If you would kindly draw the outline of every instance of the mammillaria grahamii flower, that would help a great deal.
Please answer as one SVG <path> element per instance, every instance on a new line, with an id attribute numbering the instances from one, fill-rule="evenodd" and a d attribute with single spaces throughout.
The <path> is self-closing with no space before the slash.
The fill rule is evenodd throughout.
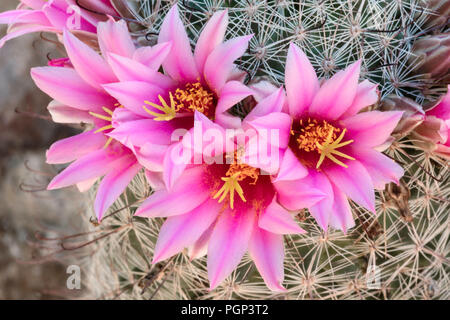
<path id="1" fill-rule="evenodd" d="M 160 139 L 161 133 L 165 138 L 167 132 L 172 133 L 176 128 L 192 129 L 196 110 L 223 127 L 240 127 L 240 119 L 227 114 L 228 109 L 253 92 L 241 82 L 246 73 L 239 71 L 234 62 L 246 51 L 251 35 L 235 38 L 222 43 L 228 23 L 227 11 L 216 12 L 205 26 L 198 40 L 193 55 L 188 37 L 175 4 L 167 14 L 162 24 L 158 40 L 159 44 L 169 42 L 172 48 L 162 63 L 165 75 L 142 65 L 139 61 L 116 55 L 109 55 L 109 62 L 121 82 L 104 85 L 105 89 L 126 108 L 135 113 L 136 119 L 120 125 L 111 135 L 122 143 L 153 151 L 148 158 L 143 157 L 141 163 L 147 168 L 153 171 L 163 171 L 166 186 L 171 187 L 176 179 L 182 173 L 182 168 L 177 168 L 167 156 L 174 147 L 170 139 Z"/>
<path id="2" fill-rule="evenodd" d="M 12 39 L 29 33 L 38 32 L 51 32 L 60 33 L 66 28 L 73 30 L 77 30 L 95 34 L 97 23 L 102 20 L 106 20 L 106 16 L 101 16 L 88 11 L 81 8 L 77 5 L 76 0 L 19 0 L 21 2 L 16 10 L 11 10 L 0 14 L 0 24 L 9 24 L 8 34 L 0 40 L 0 49 L 5 42 Z M 117 15 L 109 0 L 84 0 L 80 3 L 88 8 L 106 14 Z"/>
<path id="3" fill-rule="evenodd" d="M 375 201 L 374 188 L 383 188 L 387 182 L 397 182 L 403 174 L 402 168 L 393 161 L 374 149 L 385 143 L 401 117 L 402 112 L 386 112 L 374 111 L 358 113 L 361 109 L 375 103 L 378 98 L 376 86 L 366 80 L 358 84 L 360 69 L 360 61 L 351 65 L 345 70 L 339 72 L 321 85 L 311 64 L 304 53 L 292 43 L 287 58 L 285 78 L 287 97 L 287 111 L 292 119 L 291 136 L 280 167 L 280 171 L 274 181 L 280 203 L 287 209 L 296 210 L 307 207 L 322 228 L 326 230 L 329 224 L 344 231 L 355 225 L 347 197 L 373 212 L 375 211 Z M 312 186 L 320 190 L 327 196 L 312 206 L 306 205 L 298 194 Z"/>
<path id="4" fill-rule="evenodd" d="M 431 152 L 436 154 L 446 159 L 450 159 L 450 86 L 448 86 L 446 95 L 445 95 L 435 103 L 432 107 L 425 111 L 425 115 L 423 116 L 423 120 L 413 131 L 414 142 L 418 144 Z"/>
<path id="5" fill-rule="evenodd" d="M 208 255 L 207 259 L 210 288 L 214 288 L 228 276 L 238 264 L 247 250 L 268 287 L 273 290 L 283 290 L 282 283 L 284 275 L 283 266 L 284 253 L 283 242 L 283 234 L 303 233 L 288 211 L 276 202 L 276 191 L 271 181 L 271 176 L 264 173 L 256 160 L 247 156 L 249 150 L 258 145 L 255 150 L 268 149 L 267 142 L 277 144 L 278 140 L 267 140 L 249 139 L 241 145 L 238 138 L 237 148 L 225 148 L 227 153 L 221 155 L 223 162 L 189 164 L 171 190 L 160 190 L 151 195 L 137 210 L 136 215 L 146 217 L 168 217 L 160 231 L 153 258 L 153 263 L 166 259 L 181 251 L 185 247 L 191 247 L 191 256 L 196 257 L 203 247 L 207 246 Z M 277 91 L 259 103 L 254 112 L 267 111 L 268 116 L 277 120 L 267 130 L 286 131 L 286 119 L 288 127 L 291 119 L 280 112 L 284 103 L 282 92 Z M 206 128 L 212 128 L 214 124 L 204 115 L 196 111 L 195 115 L 196 119 L 195 126 L 200 124 Z M 312 205 L 322 198 L 322 193 L 312 187 L 306 200 Z M 277 163 L 277 153 L 269 155 Z"/>
<path id="6" fill-rule="evenodd" d="M 47 162 L 55 164 L 75 161 L 53 179 L 48 188 L 54 189 L 76 184 L 83 190 L 87 189 L 100 177 L 105 175 L 99 187 L 94 207 L 99 220 L 106 210 L 123 191 L 141 167 L 136 160 L 135 151 L 130 149 L 108 136 L 112 129 L 125 118 L 134 118 L 133 114 L 120 106 L 116 99 L 110 96 L 103 88 L 104 84 L 118 81 L 117 77 L 103 57 L 113 54 L 130 58 L 134 56 L 141 62 L 157 69 L 167 46 L 163 44 L 150 48 L 136 49 L 128 32 L 127 26 L 123 21 L 115 22 L 111 20 L 98 24 L 98 39 L 102 56 L 78 39 L 67 30 L 64 31 L 63 41 L 72 67 L 46 67 L 32 68 L 31 73 L 32 77 L 38 87 L 54 99 L 48 107 L 55 122 L 74 123 L 82 122 L 92 124 L 94 128 L 78 135 L 57 142 L 51 146 L 47 153 Z"/>

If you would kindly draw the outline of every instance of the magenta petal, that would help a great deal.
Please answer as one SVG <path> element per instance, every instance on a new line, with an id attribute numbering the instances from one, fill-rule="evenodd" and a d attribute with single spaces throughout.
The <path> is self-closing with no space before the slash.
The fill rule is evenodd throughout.
<path id="1" fill-rule="evenodd" d="M 308 170 L 303 166 L 295 155 L 290 148 L 287 148 L 284 153 L 281 162 L 278 174 L 272 181 L 275 182 L 286 180 L 297 180 L 303 178 L 308 174 Z"/>
<path id="2" fill-rule="evenodd" d="M 4 12 L 0 13 L 0 24 L 6 24 L 11 25 L 16 23 L 21 24 L 31 24 L 51 27 L 50 23 L 43 12 L 39 10 L 11 10 Z"/>
<path id="3" fill-rule="evenodd" d="M 106 57 L 108 53 L 114 53 L 123 56 L 132 58 L 135 51 L 135 47 L 132 40 L 131 36 L 130 36 L 126 22 L 124 20 L 120 20 L 116 22 L 112 20 L 109 20 L 105 22 L 100 22 L 97 27 L 98 39 L 102 55 Z"/>
<path id="4" fill-rule="evenodd" d="M 166 73 L 168 73 L 173 79 L 184 82 L 195 82 L 200 77 L 197 68 L 191 49 L 190 42 L 178 12 L 176 3 L 167 14 L 162 24 L 158 40 L 158 43 L 171 42 L 172 46 L 172 49 L 163 63 L 163 67 Z"/>
<path id="5" fill-rule="evenodd" d="M 228 14 L 227 10 L 223 10 L 217 12 L 213 15 L 205 26 L 198 39 L 197 42 L 194 54 L 195 60 L 200 73 L 203 73 L 204 66 L 207 58 L 212 51 L 223 41 L 226 30 L 228 23 Z"/>
<path id="6" fill-rule="evenodd" d="M 72 69 L 59 67 L 38 67 L 31 69 L 31 75 L 37 86 L 54 99 L 66 105 L 83 110 L 101 110 L 102 106 L 111 107 L 114 103 L 114 99 L 104 93 L 100 92 L 83 81 L 76 71 Z"/>
<path id="7" fill-rule="evenodd" d="M 305 231 L 296 223 L 291 214 L 278 203 L 275 197 L 272 202 L 260 215 L 258 223 L 259 227 L 264 229 L 272 233 L 277 234 L 294 234 L 305 233 Z"/>
<path id="8" fill-rule="evenodd" d="M 103 58 L 95 52 L 92 48 L 88 46 L 73 35 L 69 31 L 65 30 L 63 35 L 65 48 L 68 54 L 70 61 L 81 78 L 93 87 L 103 91 L 101 84 L 115 82 L 117 81 L 117 79 Z"/>
<path id="9" fill-rule="evenodd" d="M 358 147 L 376 147 L 382 145 L 389 138 L 391 133 L 394 129 L 402 116 L 403 112 L 397 111 L 383 112 L 375 111 L 361 113 L 341 121 L 342 126 L 348 129 L 349 137 L 354 140 L 354 146 Z"/>
<path id="10" fill-rule="evenodd" d="M 286 89 L 290 115 L 294 117 L 299 117 L 304 111 L 308 109 L 312 102 L 314 97 L 319 89 L 319 82 L 314 69 L 304 52 L 294 44 L 291 42 L 289 49 L 286 63 L 285 76 Z"/>
<path id="11" fill-rule="evenodd" d="M 343 167 L 336 165 L 324 168 L 324 172 L 335 185 L 350 198 L 357 203 L 362 206 L 375 213 L 375 198 L 373 182 L 368 172 L 362 164 L 358 160 L 347 161 L 348 168 Z"/>
<path id="12" fill-rule="evenodd" d="M 204 76 L 209 86 L 219 95 L 228 79 L 234 66 L 234 61 L 243 55 L 247 48 L 252 35 L 248 36 L 244 36 L 231 39 L 216 47 L 207 58 L 204 69 Z"/>
<path id="13" fill-rule="evenodd" d="M 346 233 L 348 229 L 352 228 L 355 224 L 354 220 L 352 216 L 352 212 L 346 196 L 336 185 L 332 184 L 334 194 L 334 198 L 332 210 L 329 221 L 331 226 L 335 228 L 339 229 Z"/>
<path id="14" fill-rule="evenodd" d="M 282 285 L 284 278 L 284 270 L 283 266 L 284 258 L 284 244 L 282 235 L 272 233 L 258 227 L 255 227 L 249 242 L 249 252 L 258 270 L 267 286 L 273 291 L 284 291 L 286 290 Z"/>
<path id="15" fill-rule="evenodd" d="M 355 97 L 352 103 L 348 109 L 341 115 L 341 118 L 347 118 L 356 114 L 362 109 L 369 106 L 373 105 L 377 102 L 379 97 L 379 93 L 377 88 L 377 84 L 374 84 L 367 80 L 365 80 L 358 85 Z"/>
<path id="16" fill-rule="evenodd" d="M 148 217 L 164 217 L 173 216 L 186 213 L 197 207 L 207 199 L 210 195 L 207 189 L 203 184 L 203 169 L 200 165 L 199 166 L 186 170 L 180 178 L 179 182 L 175 184 L 173 189 L 169 191 L 165 190 L 157 191 L 150 196 L 140 207 L 134 215 Z"/>
<path id="17" fill-rule="evenodd" d="M 190 258 L 191 261 L 206 255 L 207 253 L 209 240 L 213 231 L 215 226 L 216 220 L 210 226 L 198 239 L 194 244 L 188 247 L 188 254 Z"/>
<path id="18" fill-rule="evenodd" d="M 134 160 L 132 160 L 130 165 L 126 166 L 123 168 L 117 168 L 117 170 L 113 170 L 106 175 L 100 184 L 96 197 L 94 205 L 94 209 L 96 213 L 98 220 L 101 220 L 105 212 L 114 202 L 126 188 L 130 182 L 139 171 L 142 167 Z"/>
<path id="19" fill-rule="evenodd" d="M 140 81 L 147 82 L 152 85 L 159 87 L 165 90 L 168 90 L 174 87 L 176 83 L 173 80 L 159 72 L 148 67 L 132 59 L 114 54 L 108 54 L 108 61 L 115 74 L 121 82 L 132 81 Z"/>
<path id="20" fill-rule="evenodd" d="M 399 185 L 399 179 L 403 176 L 404 172 L 403 168 L 394 161 L 381 153 L 377 151 L 370 149 L 358 150 L 353 151 L 358 155 L 359 160 L 362 164 L 367 170 L 373 182 L 375 188 L 380 190 L 384 190 L 386 183 L 393 182 Z"/>
<path id="21" fill-rule="evenodd" d="M 106 142 L 106 137 L 102 134 L 96 133 L 92 130 L 64 139 L 58 141 L 53 144 L 49 149 L 46 154 L 46 158 L 47 163 L 52 164 L 58 164 L 70 162 L 75 160 L 89 153 L 100 149 L 104 146 Z"/>
<path id="22" fill-rule="evenodd" d="M 48 104 L 47 109 L 51 116 L 53 121 L 57 123 L 93 123 L 93 117 L 86 111 L 81 110 L 67 106 L 57 101 L 53 100 Z"/>
<path id="23" fill-rule="evenodd" d="M 281 112 L 286 101 L 286 97 L 284 91 L 284 90 L 281 86 L 280 88 L 261 100 L 254 108 L 246 117 L 244 120 L 249 121 L 258 117 L 265 116 L 271 113 L 277 112 Z"/>
<path id="24" fill-rule="evenodd" d="M 308 185 L 317 189 L 321 191 L 326 196 L 316 203 L 308 208 L 311 214 L 316 220 L 320 227 L 326 232 L 328 227 L 330 216 L 332 213 L 332 209 L 334 197 L 332 186 L 329 180 L 323 173 L 313 170 L 309 170 L 309 175 L 303 180 L 306 180 Z"/>
<path id="25" fill-rule="evenodd" d="M 256 214 L 253 212 L 232 212 L 227 210 L 221 213 L 221 214 L 211 236 L 208 248 L 208 258 L 207 262 L 208 270 L 208 276 L 210 283 L 210 288 L 213 289 L 225 279 L 236 267 L 247 250 L 252 231 L 254 227 Z"/>
<path id="26" fill-rule="evenodd" d="M 168 258 L 179 252 L 184 248 L 194 244 L 210 226 L 216 218 L 220 210 L 221 205 L 215 200 L 209 199 L 199 206 L 190 212 L 172 217 L 167 218 L 167 219 L 160 230 L 154 253 L 152 264 L 159 262 Z"/>
<path id="27" fill-rule="evenodd" d="M 447 88 L 447 93 L 439 99 L 437 103 L 431 108 L 426 111 L 427 116 L 428 115 L 433 115 L 440 119 L 447 120 L 445 119 L 450 119 L 450 85 L 448 85 Z"/>
<path id="28" fill-rule="evenodd" d="M 133 56 L 133 60 L 137 61 L 142 64 L 151 69 L 157 71 L 161 66 L 164 61 L 170 52 L 172 46 L 170 42 L 164 42 L 151 47 L 148 46 L 144 47 L 138 48 L 135 52 Z"/>
<path id="29" fill-rule="evenodd" d="M 325 81 L 325 82 L 320 88 L 313 100 L 309 110 L 311 114 L 332 120 L 337 119 L 350 107 L 356 95 L 360 71 L 361 61 L 357 61 L 344 70 L 340 71 L 331 78 Z"/>
<path id="30" fill-rule="evenodd" d="M 163 165 L 164 157 L 168 149 L 168 145 L 163 145 L 155 143 L 147 142 L 141 147 L 134 150 L 136 157 L 141 164 L 143 166 L 147 169 L 153 171 L 161 172 L 163 169 Z"/>
<path id="31" fill-rule="evenodd" d="M 75 161 L 53 179 L 48 186 L 47 190 L 51 190 L 69 186 L 83 181 L 102 176 L 122 162 L 119 155 L 109 154 L 107 149 L 101 149 L 96 151 L 95 151 L 88 154 Z"/>
<path id="32" fill-rule="evenodd" d="M 149 84 L 145 82 L 137 81 L 129 81 L 125 82 L 121 82 L 103 85 L 104 89 L 112 96 L 115 98 L 126 108 L 137 114 L 147 118 L 153 118 L 153 116 L 147 113 L 143 107 L 146 106 L 145 101 L 158 101 L 158 95 L 164 93 L 164 90 L 157 86 Z"/>

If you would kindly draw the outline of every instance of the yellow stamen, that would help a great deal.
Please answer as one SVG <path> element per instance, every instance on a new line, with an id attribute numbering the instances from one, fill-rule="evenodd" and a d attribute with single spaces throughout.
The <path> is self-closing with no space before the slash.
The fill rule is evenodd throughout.
<path id="1" fill-rule="evenodd" d="M 353 140 L 349 140 L 342 143 L 340 143 L 345 135 L 346 129 L 344 129 L 339 137 L 333 142 L 333 131 L 331 130 L 328 135 L 324 143 L 321 145 L 316 141 L 316 146 L 320 154 L 319 162 L 317 162 L 316 169 L 319 169 L 325 158 L 329 159 L 335 163 L 346 168 L 349 167 L 334 156 L 335 155 L 351 160 L 355 160 L 356 159 L 337 150 L 336 149 L 349 144 L 353 142 Z"/>
<path id="2" fill-rule="evenodd" d="M 250 184 L 255 184 L 258 179 L 259 173 L 259 169 L 250 166 L 246 164 L 240 164 L 236 163 L 231 164 L 229 168 L 226 173 L 226 177 L 222 177 L 221 179 L 224 183 L 220 190 L 213 196 L 213 200 L 219 198 L 219 204 L 229 195 L 229 204 L 231 209 L 234 209 L 234 200 L 235 198 L 234 193 L 236 192 L 239 196 L 242 201 L 247 202 L 244 196 L 244 192 L 239 182 L 242 181 L 248 177 L 253 179 L 253 182 Z"/>
<path id="3" fill-rule="evenodd" d="M 97 118 L 107 121 L 112 121 L 112 117 L 108 117 L 104 115 L 98 114 L 93 112 L 89 112 L 90 115 Z"/>
<path id="4" fill-rule="evenodd" d="M 93 133 L 97 133 L 110 129 L 114 128 L 113 127 L 112 125 L 108 125 L 106 126 L 105 126 L 101 128 L 100 128 Z"/>
<path id="5" fill-rule="evenodd" d="M 113 111 L 103 106 L 102 109 L 108 114 L 112 116 L 113 115 Z"/>
<path id="6" fill-rule="evenodd" d="M 173 97 L 172 93 L 169 93 L 170 97 L 170 107 L 161 95 L 158 96 L 159 99 L 162 105 L 158 105 L 152 102 L 148 101 L 144 101 L 144 103 L 151 106 L 156 109 L 161 111 L 163 113 L 159 113 L 151 111 L 145 106 L 143 106 L 144 110 L 151 115 L 155 117 L 154 120 L 157 121 L 169 121 L 176 117 L 177 107 Z"/>
<path id="7" fill-rule="evenodd" d="M 113 139 L 112 137 L 109 137 L 103 148 L 106 149 L 111 143 Z"/>

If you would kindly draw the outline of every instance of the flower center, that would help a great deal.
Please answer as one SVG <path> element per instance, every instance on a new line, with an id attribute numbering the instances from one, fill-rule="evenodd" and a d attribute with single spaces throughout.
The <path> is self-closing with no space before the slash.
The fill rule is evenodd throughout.
<path id="1" fill-rule="evenodd" d="M 314 167 L 318 170 L 326 158 L 334 163 L 347 168 L 348 166 L 337 158 L 336 156 L 351 160 L 355 160 L 356 159 L 336 149 L 352 144 L 353 140 L 349 140 L 342 142 L 346 132 L 346 129 L 337 128 L 325 120 L 310 119 L 302 119 L 297 123 L 294 122 L 291 129 L 291 137 L 290 144 L 293 150 L 297 155 L 302 163 L 310 167 L 316 166 Z M 310 161 L 312 157 L 315 161 Z M 313 157 L 310 156 L 312 152 Z"/>
<path id="2" fill-rule="evenodd" d="M 175 118 L 178 114 L 187 113 L 191 113 L 198 111 L 204 114 L 208 117 L 214 116 L 215 97 L 213 93 L 204 88 L 199 81 L 195 83 L 187 83 L 184 88 L 177 88 L 174 93 L 169 92 L 169 101 L 166 101 L 160 94 L 158 97 L 160 101 L 161 105 L 148 101 L 144 101 L 144 103 L 158 110 L 156 111 L 149 110 L 146 106 L 142 106 L 146 112 L 155 117 L 154 120 L 159 121 L 169 121 Z"/>
<path id="3" fill-rule="evenodd" d="M 113 129 L 112 122 L 113 111 L 112 110 L 108 108 L 103 106 L 102 109 L 105 113 L 106 114 L 102 114 L 91 112 L 88 113 L 95 118 L 106 121 L 108 124 L 96 130 L 94 133 L 98 133 L 107 131 L 108 130 Z M 109 146 L 113 139 L 112 137 L 108 137 L 108 139 L 104 146 L 105 149 Z M 114 106 L 115 108 L 120 107 L 124 107 L 117 103 Z"/>
<path id="4" fill-rule="evenodd" d="M 212 198 L 215 199 L 219 198 L 219 204 L 229 195 L 229 204 L 231 209 L 234 209 L 234 193 L 236 192 L 242 201 L 247 202 L 244 196 L 244 192 L 239 182 L 249 178 L 254 180 L 249 184 L 255 185 L 258 179 L 260 173 L 259 169 L 252 167 L 246 164 L 240 164 L 236 162 L 230 165 L 224 177 L 220 179 L 225 182 L 222 187 Z"/>

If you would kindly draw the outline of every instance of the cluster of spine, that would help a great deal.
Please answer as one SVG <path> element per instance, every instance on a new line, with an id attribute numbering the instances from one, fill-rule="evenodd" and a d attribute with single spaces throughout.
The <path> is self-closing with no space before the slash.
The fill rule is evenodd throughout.
<path id="1" fill-rule="evenodd" d="M 188 250 L 154 266 L 150 263 L 162 219 L 146 219 L 132 216 L 138 206 L 152 192 L 142 173 L 136 178 L 99 225 L 92 222 L 85 226 L 89 232 L 82 241 L 90 247 L 84 268 L 88 276 L 83 279 L 87 297 L 95 298 L 118 299 L 414 299 L 450 299 L 450 218 L 449 214 L 450 182 L 449 163 L 414 144 L 410 137 L 398 136 L 386 152 L 406 169 L 400 186 L 392 184 L 376 194 L 376 215 L 352 204 L 356 225 L 347 234 L 333 230 L 324 233 L 305 209 L 295 217 L 308 234 L 285 237 L 286 258 L 284 263 L 286 292 L 274 293 L 267 288 L 249 257 L 245 257 L 233 274 L 215 290 L 208 291 L 206 257 L 190 260 Z M 358 59 L 362 59 L 362 78 L 378 83 L 381 100 L 389 96 L 409 98 L 421 103 L 432 100 L 445 91 L 445 74 L 436 64 L 436 55 L 448 52 L 448 7 L 444 1 L 313 0 L 299 1 L 277 0 L 264 1 L 244 0 L 188 0 L 179 2 L 179 7 L 193 44 L 204 25 L 215 11 L 228 8 L 230 20 L 228 38 L 254 33 L 249 49 L 237 65 L 248 73 L 248 82 L 268 79 L 278 86 L 284 82 L 283 72 L 289 42 L 293 41 L 305 51 L 320 76 L 327 78 Z M 140 21 L 129 25 L 138 44 L 154 44 L 162 19 L 174 1 L 130 0 L 128 16 Z M 89 211 L 85 220 L 89 221 L 94 214 Z"/>

